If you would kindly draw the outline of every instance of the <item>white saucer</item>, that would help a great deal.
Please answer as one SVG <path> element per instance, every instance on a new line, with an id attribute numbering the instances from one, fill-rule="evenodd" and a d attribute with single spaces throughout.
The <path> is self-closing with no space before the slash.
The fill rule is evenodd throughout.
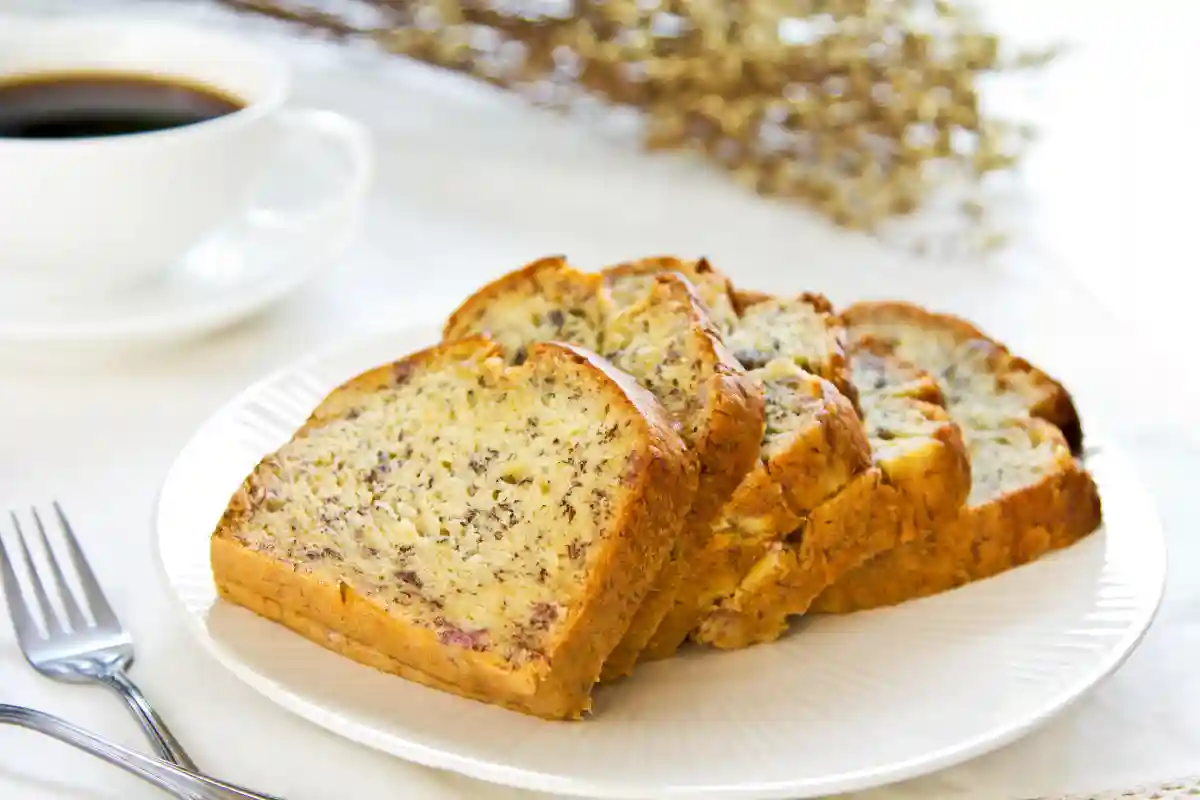
<path id="1" fill-rule="evenodd" d="M 362 216 L 362 204 L 358 202 L 321 231 L 308 231 L 294 237 L 257 231 L 249 226 L 236 223 L 223 232 L 214 234 L 156 277 L 134 287 L 106 294 L 41 301 L 0 291 L 0 345 L 116 345 L 163 344 L 208 333 L 238 321 L 285 297 L 343 254 L 357 232 Z"/>

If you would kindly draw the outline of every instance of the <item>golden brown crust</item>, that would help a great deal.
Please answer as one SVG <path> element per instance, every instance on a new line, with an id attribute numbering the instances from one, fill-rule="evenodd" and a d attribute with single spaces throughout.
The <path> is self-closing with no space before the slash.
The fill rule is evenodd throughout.
<path id="1" fill-rule="evenodd" d="M 1092 478 L 1069 453 L 1064 440 L 1058 471 L 1031 485 L 987 503 L 965 508 L 953 519 L 935 527 L 925 536 L 884 554 L 852 571 L 823 593 L 812 606 L 814 612 L 843 613 L 890 605 L 937 593 L 992 576 L 1035 559 L 1052 550 L 1068 546 L 1099 527 L 1102 515 L 1098 490 Z"/>
<path id="2" fill-rule="evenodd" d="M 1025 375 L 1039 390 L 1040 396 L 1029 407 L 1029 415 L 1047 420 L 1062 431 L 1073 454 L 1081 454 L 1083 446 L 1082 425 L 1072 398 L 1062 384 L 1024 359 L 1014 355 L 1002 344 L 993 339 L 967 320 L 950 314 L 934 312 L 911 303 L 896 301 L 874 301 L 856 303 L 843 310 L 841 316 L 848 328 L 883 323 L 898 323 L 931 330 L 942 330 L 950 333 L 963 342 L 974 342 L 988 347 L 987 360 L 991 371 L 1002 379 L 1007 375 Z"/>
<path id="3" fill-rule="evenodd" d="M 605 681 L 629 675 L 649 638 L 672 605 L 695 551 L 708 539 L 715 515 L 743 477 L 754 465 L 763 428 L 763 401 L 759 390 L 727 348 L 693 285 L 683 276 L 688 271 L 679 260 L 665 258 L 611 268 L 600 273 L 585 273 L 571 268 L 561 257 L 550 257 L 499 278 L 470 297 L 451 316 L 443 331 L 447 340 L 463 336 L 477 329 L 479 319 L 490 307 L 506 298 L 524 295 L 576 299 L 581 307 L 587 299 L 597 299 L 594 312 L 598 315 L 612 307 L 605 282 L 620 274 L 655 275 L 653 291 L 656 300 L 676 302 L 689 316 L 691 329 L 712 370 L 700 391 L 703 403 L 697 419 L 676 421 L 696 429 L 690 443 L 700 466 L 700 484 L 679 536 L 655 584 L 604 667 Z M 604 321 L 597 316 L 593 325 L 603 329 Z"/>
<path id="4" fill-rule="evenodd" d="M 690 577 L 695 556 L 711 536 L 713 521 L 721 505 L 714 498 L 727 497 L 740 474 L 728 470 L 721 475 L 706 473 L 702 467 L 696 501 L 685 519 L 675 548 L 646 599 L 635 614 L 626 634 L 605 662 L 601 679 L 608 681 L 629 675 L 637 661 L 645 656 L 646 648 L 665 617 L 675 604 L 678 593 Z M 723 387 L 712 393 L 726 409 L 715 414 L 708 438 L 715 443 L 705 449 L 705 455 L 714 456 L 736 466 L 753 461 L 757 451 L 757 441 L 741 434 L 752 414 L 753 394 L 739 400 L 740 382 L 731 387 Z"/>
<path id="5" fill-rule="evenodd" d="M 846 361 L 844 330 L 827 297 L 810 293 L 795 298 L 821 316 L 826 327 L 820 342 L 833 345 L 812 363 L 811 388 L 815 394 L 813 416 L 783 451 L 761 458 L 756 468 L 745 476 L 719 514 L 713 514 L 714 530 L 693 558 L 689 576 L 672 606 L 640 654 L 645 661 L 671 657 L 711 606 L 735 590 L 741 577 L 766 553 L 771 544 L 796 527 L 810 510 L 839 490 L 870 465 L 870 451 L 859 417 L 857 398 Z M 631 275 L 646 276 L 667 271 L 683 275 L 693 282 L 718 325 L 730 336 L 739 328 L 742 315 L 759 303 L 774 300 L 771 296 L 735 290 L 729 280 L 704 259 L 689 262 L 670 257 L 656 257 L 622 264 L 604 271 L 609 282 Z"/>
<path id="6" fill-rule="evenodd" d="M 810 511 L 847 485 L 870 465 L 870 448 L 857 415 L 849 400 L 824 379 L 812 378 L 820 394 L 820 411 L 814 415 L 811 424 L 775 457 L 763 461 L 745 478 L 719 515 L 708 543 L 697 555 L 692 573 L 697 577 L 684 590 L 647 647 L 644 658 L 655 660 L 671 656 L 717 602 L 732 594 L 752 567 L 786 534 L 796 529 Z"/>
<path id="7" fill-rule="evenodd" d="M 895 489 L 882 483 L 882 471 L 872 468 L 861 474 L 845 489 L 813 511 L 798 533 L 798 541 L 779 543 L 749 571 L 734 593 L 706 616 L 693 636 L 697 641 L 723 649 L 735 649 L 775 639 L 785 631 L 789 614 L 804 612 L 815 597 L 838 576 L 859 564 L 870 547 L 869 538 L 896 528 L 901 507 Z"/>
<path id="8" fill-rule="evenodd" d="M 865 562 L 923 534 L 929 525 L 954 517 L 970 491 L 970 467 L 961 432 L 944 408 L 920 398 L 941 395 L 928 375 L 889 354 L 880 355 L 872 346 L 859 344 L 849 352 L 856 381 L 860 381 L 867 425 L 879 439 L 873 466 L 813 510 L 788 539 L 775 546 L 750 570 L 735 591 L 702 620 L 692 638 L 722 649 L 735 649 L 774 640 L 784 633 L 789 616 L 805 613 L 822 591 Z"/>
<path id="9" fill-rule="evenodd" d="M 776 640 L 786 629 L 788 617 L 806 613 L 829 586 L 838 586 L 863 563 L 925 535 L 930 526 L 951 518 L 967 496 L 970 482 L 966 456 L 956 426 L 947 426 L 945 438 L 931 443 L 919 454 L 911 454 L 887 471 L 878 466 L 866 472 L 831 499 L 817 507 L 795 534 L 800 543 L 788 542 L 776 548 L 750 572 L 731 599 L 707 616 L 694 635 L 696 640 L 725 650 Z"/>
<path id="10" fill-rule="evenodd" d="M 982 367 L 975 361 L 972 368 L 995 377 L 995 384 L 982 383 L 986 390 L 1013 397 L 1015 392 L 1025 403 L 1006 409 L 1011 418 L 976 418 L 972 405 L 987 408 L 992 396 L 970 393 L 958 400 L 966 407 L 961 422 L 968 437 L 988 437 L 989 425 L 1000 425 L 1026 432 L 1033 443 L 1053 448 L 1053 462 L 1043 467 L 1040 478 L 994 497 L 985 483 L 977 500 L 946 522 L 934 522 L 922 537 L 880 555 L 845 576 L 821 595 L 813 605 L 813 611 L 839 613 L 893 604 L 942 591 L 991 576 L 1034 559 L 1050 550 L 1067 546 L 1097 528 L 1101 522 L 1101 507 L 1095 484 L 1074 456 L 1082 442 L 1082 429 L 1070 396 L 1059 383 L 989 338 L 971 323 L 950 315 L 938 314 L 904 303 L 883 302 L 854 305 L 843 314 L 852 330 L 861 325 L 873 334 L 894 325 L 898 339 L 906 328 L 928 333 L 931 338 L 947 334 L 976 360 L 982 355 Z M 998 470 L 989 480 L 1000 480 L 1004 470 Z M 981 476 L 986 474 L 978 464 L 972 468 Z M 1024 458 L 1019 450 L 1012 457 Z"/>
<path id="11" fill-rule="evenodd" d="M 617 553 L 611 570 L 599 569 L 606 577 L 602 589 L 614 598 L 606 603 L 595 603 L 594 614 L 585 606 L 558 650 L 561 655 L 551 658 L 560 677 L 560 687 L 554 694 L 575 697 L 590 691 L 613 656 L 626 642 L 655 592 L 663 592 L 663 573 L 673 568 L 689 540 L 700 488 L 703 484 L 702 450 L 689 450 L 675 431 L 675 423 L 652 395 L 629 376 L 595 354 L 559 344 L 541 344 L 530 347 L 530 357 L 542 349 L 559 349 L 584 356 L 590 365 L 613 381 L 651 423 L 648 474 L 645 484 L 623 530 L 624 552 Z"/>
<path id="12" fill-rule="evenodd" d="M 594 354 L 555 343 L 530 347 L 529 363 L 545 359 L 581 364 L 596 377 L 596 390 L 630 406 L 642 424 L 643 442 L 632 462 L 629 488 L 611 536 L 589 570 L 581 604 L 547 650 L 547 658 L 513 668 L 491 653 L 442 644 L 435 632 L 389 613 L 383 605 L 350 590 L 345 584 L 328 582 L 242 545 L 237 536 L 239 524 L 253 508 L 253 473 L 234 495 L 210 542 L 214 578 L 221 596 L 292 629 L 323 646 L 362 662 L 444 690 L 545 718 L 574 720 L 590 707 L 590 693 L 606 656 L 616 645 L 655 578 L 697 488 L 697 470 L 693 454 L 683 444 L 666 414 L 651 396 Z M 305 427 L 320 423 L 344 407 L 337 395 L 373 391 L 405 379 L 413 370 L 431 367 L 439 359 L 493 352 L 495 347 L 481 337 L 431 348 L 402 361 L 366 372 L 334 391 Z"/>
<path id="13" fill-rule="evenodd" d="M 813 377 L 819 408 L 810 423 L 783 452 L 759 460 L 757 468 L 745 475 L 726 505 L 712 516 L 715 528 L 694 557 L 690 573 L 675 602 L 643 649 L 641 659 L 656 660 L 672 656 L 712 605 L 736 589 L 738 582 L 773 543 L 797 526 L 806 514 L 870 465 L 870 451 L 859 417 L 856 395 L 844 353 L 844 332 L 829 300 L 820 294 L 808 293 L 797 298 L 823 316 L 833 348 L 815 367 L 819 377 Z M 609 280 L 631 275 L 649 275 L 668 270 L 687 276 L 704 289 L 703 296 L 719 321 L 731 332 L 746 310 L 773 297 L 735 290 L 729 280 L 703 259 L 690 263 L 666 256 L 625 263 L 604 271 Z"/>
<path id="14" fill-rule="evenodd" d="M 560 299 L 577 298 L 582 306 L 601 289 L 602 281 L 600 275 L 587 273 L 571 268 L 563 256 L 549 256 L 537 260 L 486 285 L 467 298 L 448 318 L 443 328 L 443 341 L 449 341 L 479 333 L 473 326 L 477 319 L 497 299 L 518 293 L 541 294 Z"/>
<path id="15" fill-rule="evenodd" d="M 681 277 L 662 275 L 657 280 L 675 291 L 686 289 L 690 298 L 694 326 L 703 331 L 717 367 L 704 389 L 705 404 L 704 427 L 693 445 L 700 464 L 700 485 L 671 556 L 625 635 L 606 661 L 602 675 L 604 681 L 614 680 L 630 674 L 665 617 L 675 604 L 678 593 L 690 578 L 695 557 L 711 536 L 713 522 L 721 507 L 755 463 L 763 428 L 763 401 L 761 392 L 726 348 L 690 284 Z"/>

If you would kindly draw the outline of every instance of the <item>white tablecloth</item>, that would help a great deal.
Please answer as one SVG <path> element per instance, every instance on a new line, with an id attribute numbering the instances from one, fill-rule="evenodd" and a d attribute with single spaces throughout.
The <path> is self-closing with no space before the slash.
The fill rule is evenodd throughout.
<path id="1" fill-rule="evenodd" d="M 434 318 L 474 283 L 540 255 L 563 251 L 586 267 L 649 252 L 705 253 L 742 282 L 768 289 L 830 289 L 836 303 L 860 296 L 907 296 L 969 315 L 1062 378 L 1076 394 L 1088 425 L 1130 453 L 1160 504 L 1171 547 L 1170 583 L 1162 612 L 1143 645 L 1122 669 L 1077 707 L 1016 745 L 944 773 L 865 795 L 871 798 L 1016 798 L 1120 788 L 1200 772 L 1200 553 L 1194 483 L 1200 451 L 1192 426 L 1194 378 L 1186 340 L 1195 252 L 1189 227 L 1197 156 L 1185 150 L 1191 86 L 1179 79 L 1195 69 L 1194 27 L 1172 16 L 1186 5 L 1098 8 L 1062 2 L 1029 18 L 1074 29 L 1086 47 L 1046 87 L 1046 143 L 1029 167 L 1027 212 L 1017 246 L 991 263 L 919 263 L 857 236 L 833 231 L 799 209 L 747 196 L 722 177 L 685 160 L 641 157 L 580 124 L 558 120 L 416 66 L 342 57 L 320 46 L 280 46 L 298 66 L 297 101 L 337 108 L 369 121 L 377 138 L 379 166 L 366 232 L 351 254 L 286 303 L 223 334 L 178 348 L 123 355 L 5 355 L 0 371 L 0 507 L 60 498 L 73 516 L 97 572 L 138 644 L 137 678 L 200 765 L 225 778 L 291 798 L 513 798 L 530 796 L 427 770 L 345 742 L 276 708 L 216 665 L 187 637 L 154 570 L 149 523 L 158 485 L 178 449 L 203 419 L 246 383 L 313 348 L 366 329 Z M 158 798 L 156 792 L 98 762 L 22 730 L 0 729 L 0 798 Z M 140 748 L 143 741 L 110 695 L 40 679 L 24 664 L 7 625 L 0 624 L 1 699 L 37 706 Z M 202 7 L 160 12 L 225 25 Z M 44 10 L 54 3 L 8 1 L 0 10 Z"/>

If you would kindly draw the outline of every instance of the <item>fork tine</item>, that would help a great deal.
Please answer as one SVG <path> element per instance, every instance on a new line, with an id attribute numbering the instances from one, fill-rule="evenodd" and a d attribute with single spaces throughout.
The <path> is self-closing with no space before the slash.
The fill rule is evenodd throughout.
<path id="1" fill-rule="evenodd" d="M 0 573 L 3 579 L 3 586 L 10 614 L 19 644 L 24 648 L 26 642 L 36 639 L 41 639 L 42 635 L 27 604 L 13 566 L 13 561 L 9 556 L 4 544 L 4 537 L 0 534 Z"/>
<path id="2" fill-rule="evenodd" d="M 48 564 L 58 587 L 58 592 L 72 630 L 78 631 L 87 627 L 87 623 L 75 595 L 67 581 L 50 543 L 43 523 L 36 507 L 30 510 L 39 533 Z"/>
<path id="3" fill-rule="evenodd" d="M 59 632 L 61 628 L 30 553 L 27 541 L 15 512 L 10 512 L 10 517 L 15 530 L 21 553 L 29 578 L 34 597 L 35 610 L 22 602 L 26 613 L 31 619 L 35 616 L 40 616 L 48 636 Z M 17 594 L 21 595 L 18 588 Z"/>
<path id="4" fill-rule="evenodd" d="M 72 528 L 57 500 L 52 504 L 60 524 L 72 564 L 78 577 L 92 617 L 98 627 L 120 628 L 119 623 L 84 555 Z"/>

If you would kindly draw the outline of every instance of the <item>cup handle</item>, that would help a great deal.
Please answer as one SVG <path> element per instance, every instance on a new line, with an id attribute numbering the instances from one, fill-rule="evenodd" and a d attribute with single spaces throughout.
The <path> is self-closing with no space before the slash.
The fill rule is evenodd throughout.
<path id="1" fill-rule="evenodd" d="M 311 206 L 299 209 L 281 209 L 261 204 L 252 204 L 243 218 L 252 230 L 270 235 L 287 235 L 313 238 L 312 245 L 321 246 L 319 239 L 333 232 L 346 229 L 355 218 L 369 187 L 373 165 L 371 137 L 364 125 L 337 112 L 312 108 L 281 109 L 277 119 L 284 137 L 302 136 L 324 139 L 328 146 L 340 151 L 349 165 L 349 175 L 344 184 L 332 195 Z"/>

